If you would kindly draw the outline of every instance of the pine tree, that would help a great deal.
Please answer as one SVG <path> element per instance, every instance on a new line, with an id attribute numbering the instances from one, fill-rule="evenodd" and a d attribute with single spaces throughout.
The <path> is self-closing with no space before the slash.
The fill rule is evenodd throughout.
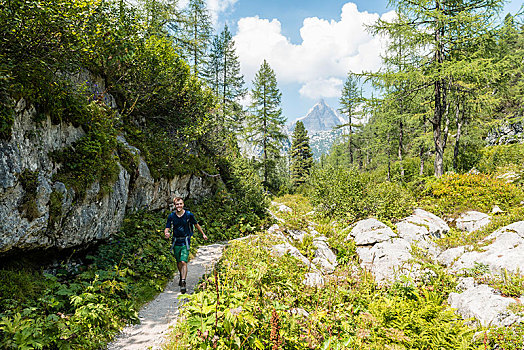
<path id="1" fill-rule="evenodd" d="M 290 152 L 291 160 L 290 168 L 291 176 L 291 180 L 294 186 L 297 187 L 304 183 L 309 175 L 313 162 L 312 152 L 309 143 L 309 137 L 302 121 L 298 120 L 296 124 L 292 137 L 292 144 Z"/>
<path id="2" fill-rule="evenodd" d="M 183 46 L 190 61 L 194 74 L 203 79 L 203 77 L 201 66 L 207 61 L 206 53 L 211 39 L 212 25 L 210 16 L 204 0 L 190 0 L 185 12 L 185 19 L 182 26 L 183 32 Z"/>
<path id="3" fill-rule="evenodd" d="M 409 82 L 409 93 L 413 95 L 431 93 L 430 101 L 424 117 L 432 126 L 435 157 L 434 174 L 440 177 L 444 172 L 444 151 L 446 147 L 452 118 L 462 103 L 464 96 L 461 92 L 467 91 L 478 95 L 482 86 L 487 86 L 486 82 L 493 73 L 493 69 L 489 70 L 485 55 L 473 50 L 484 47 L 493 27 L 493 19 L 503 3 L 503 0 L 394 0 L 390 2 L 396 6 L 396 10 L 399 15 L 398 20 L 390 23 L 381 20 L 374 26 L 375 32 L 391 36 L 393 45 L 400 36 L 405 46 L 409 47 L 412 54 L 404 71 L 388 71 L 371 76 L 382 80 L 382 86 L 391 86 L 398 80 Z"/>
<path id="4" fill-rule="evenodd" d="M 261 148 L 262 152 L 263 184 L 266 189 L 270 188 L 269 177 L 269 173 L 275 165 L 275 159 L 280 157 L 281 142 L 286 138 L 282 130 L 285 123 L 285 119 L 282 115 L 281 102 L 281 93 L 278 88 L 275 74 L 265 59 L 253 81 L 253 87 L 251 91 L 252 104 L 250 105 L 251 113 L 248 117 L 248 123 L 247 132 L 248 140 Z"/>
<path id="5" fill-rule="evenodd" d="M 229 129 L 234 131 L 239 128 L 244 113 L 240 105 L 240 99 L 244 97 L 248 90 L 244 86 L 244 78 L 240 71 L 240 63 L 234 47 L 235 44 L 231 33 L 226 25 L 221 33 L 214 37 L 211 46 L 208 63 L 205 72 L 205 76 L 209 86 L 216 94 L 221 104 L 219 116 L 223 125 Z"/>
<path id="6" fill-rule="evenodd" d="M 348 73 L 347 79 L 344 84 L 341 96 L 339 100 L 341 107 L 339 112 L 348 117 L 348 123 L 338 126 L 341 127 L 349 127 L 348 144 L 348 150 L 350 158 L 350 163 L 353 163 L 353 142 L 352 138 L 353 134 L 354 121 L 360 119 L 361 115 L 358 110 L 359 105 L 362 103 L 362 97 L 360 89 L 358 87 L 358 81 L 352 73 Z"/>

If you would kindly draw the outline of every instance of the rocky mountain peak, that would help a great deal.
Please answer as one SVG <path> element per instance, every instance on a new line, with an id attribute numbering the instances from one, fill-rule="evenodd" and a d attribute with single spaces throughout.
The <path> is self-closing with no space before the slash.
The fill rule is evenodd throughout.
<path id="1" fill-rule="evenodd" d="M 328 105 L 326 103 L 322 98 L 307 112 L 306 116 L 298 119 L 303 122 L 305 127 L 309 133 L 315 133 L 321 131 L 330 131 L 334 126 L 340 125 L 344 123 L 344 121 L 334 109 Z"/>

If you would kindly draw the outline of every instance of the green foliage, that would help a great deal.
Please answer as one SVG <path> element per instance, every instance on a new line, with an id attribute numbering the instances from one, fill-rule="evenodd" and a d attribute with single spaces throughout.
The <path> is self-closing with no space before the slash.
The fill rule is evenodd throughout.
<path id="1" fill-rule="evenodd" d="M 481 150 L 481 158 L 477 166 L 480 171 L 486 173 L 491 174 L 497 171 L 497 168 L 510 166 L 511 165 L 518 167 L 522 165 L 522 160 L 524 157 L 524 144 L 512 144 L 508 145 L 501 145 L 486 147 Z"/>
<path id="2" fill-rule="evenodd" d="M 18 209 L 22 216 L 26 218 L 30 221 L 32 221 L 40 216 L 37 206 L 36 199 L 38 183 L 38 171 L 31 171 L 26 169 L 21 173 L 19 174 L 18 178 L 24 191 L 23 197 Z"/>
<path id="3" fill-rule="evenodd" d="M 514 273 L 509 272 L 505 269 L 500 275 L 496 275 L 490 282 L 490 285 L 501 292 L 502 296 L 519 298 L 520 296 L 524 294 L 524 276 L 518 271 Z"/>
<path id="4" fill-rule="evenodd" d="M 261 163 L 263 183 L 266 190 L 276 191 L 278 187 L 270 181 L 271 177 L 270 174 L 275 171 L 276 159 L 280 158 L 280 149 L 281 143 L 285 138 L 282 129 L 285 123 L 285 119 L 282 115 L 281 102 L 281 93 L 277 85 L 276 75 L 265 59 L 254 78 L 251 92 L 252 100 L 250 107 L 252 113 L 248 115 L 246 133 L 247 141 L 261 149 Z"/>
<path id="5" fill-rule="evenodd" d="M 90 256 L 90 265 L 81 267 L 81 273 L 58 272 L 56 276 L 42 273 L 41 271 L 4 269 L 0 274 L 0 302 L 2 306 L 0 314 L 0 347 L 4 349 L 41 348 L 74 349 L 100 349 L 118 329 L 127 323 L 137 321 L 136 309 L 149 300 L 160 290 L 176 269 L 173 256 L 169 251 L 169 244 L 163 236 L 163 232 L 160 228 L 164 226 L 166 215 L 139 212 L 125 218 L 122 230 L 112 241 L 99 247 L 95 254 Z"/>
<path id="6" fill-rule="evenodd" d="M 485 331 L 477 338 L 479 338 L 475 343 L 475 349 L 481 350 L 488 349 L 521 350 L 524 346 L 524 323 L 516 323 L 512 325 L 494 328 Z"/>
<path id="7" fill-rule="evenodd" d="M 50 228 L 54 228 L 57 223 L 59 222 L 62 217 L 62 208 L 63 196 L 60 192 L 54 191 L 50 193 L 49 206 L 49 215 L 48 224 Z"/>
<path id="8" fill-rule="evenodd" d="M 522 188 L 501 179 L 493 178 L 487 175 L 479 174 L 450 174 L 438 179 L 427 179 L 421 202 L 429 211 L 439 215 L 450 214 L 468 210 L 477 210 L 483 212 L 489 212 L 496 205 L 505 210 L 515 207 L 524 199 L 524 194 Z"/>
<path id="9" fill-rule="evenodd" d="M 213 195 L 202 202 L 194 205 L 189 202 L 187 204 L 197 216 L 200 223 L 211 238 L 216 241 L 221 241 L 244 236 L 253 233 L 262 225 L 267 215 L 266 209 L 268 205 L 268 199 L 264 193 L 260 178 L 246 160 L 238 158 L 232 160 L 224 171 L 224 182 L 227 187 L 219 186 Z"/>
<path id="10" fill-rule="evenodd" d="M 384 219 L 398 219 L 410 213 L 414 205 L 414 201 L 410 192 L 400 184 L 391 182 L 375 183 L 365 176 L 360 174 L 355 170 L 346 170 L 339 168 L 326 167 L 319 169 L 313 173 L 310 183 L 311 188 L 309 195 L 321 215 L 345 218 L 351 222 L 363 218 L 374 216 Z"/>
<path id="11" fill-rule="evenodd" d="M 70 147 L 50 153 L 51 158 L 56 162 L 61 164 L 60 170 L 54 175 L 54 180 L 62 182 L 74 189 L 78 196 L 82 198 L 85 194 L 87 190 L 95 181 L 99 181 L 102 194 L 110 192 L 112 184 L 116 181 L 119 171 L 115 154 L 117 144 L 116 141 L 116 131 L 113 125 L 113 116 L 110 111 L 96 102 L 93 102 L 88 106 L 91 113 L 89 124 L 89 129 L 87 135 L 77 141 Z"/>
<path id="12" fill-rule="evenodd" d="M 291 180 L 294 186 L 297 187 L 306 182 L 308 176 L 313 165 L 313 158 L 311 149 L 309 143 L 309 138 L 305 129 L 302 121 L 297 121 L 293 135 L 292 145 L 290 150 L 291 162 L 290 166 Z"/>

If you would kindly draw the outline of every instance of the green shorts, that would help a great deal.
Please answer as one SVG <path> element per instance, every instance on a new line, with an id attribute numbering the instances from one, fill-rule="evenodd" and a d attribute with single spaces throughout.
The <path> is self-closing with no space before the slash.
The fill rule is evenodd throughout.
<path id="1" fill-rule="evenodd" d="M 173 251 L 176 261 L 179 262 L 181 261 L 188 262 L 189 252 L 185 244 L 181 246 L 175 246 L 173 247 Z"/>

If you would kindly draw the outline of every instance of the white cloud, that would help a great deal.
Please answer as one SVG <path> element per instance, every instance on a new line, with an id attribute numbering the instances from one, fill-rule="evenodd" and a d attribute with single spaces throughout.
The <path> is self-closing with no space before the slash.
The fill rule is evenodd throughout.
<path id="1" fill-rule="evenodd" d="M 213 25 L 216 25 L 219 15 L 227 11 L 234 6 L 234 4 L 239 0 L 207 0 L 207 7 L 210 13 Z"/>
<path id="2" fill-rule="evenodd" d="M 358 73 L 363 71 L 375 70 L 379 68 L 381 63 L 380 54 L 383 40 L 368 33 L 365 26 L 373 23 L 379 18 L 378 14 L 359 12 L 355 4 L 348 2 L 343 6 L 339 20 L 327 20 L 314 17 L 304 19 L 300 34 L 303 41 L 299 44 L 294 44 L 282 34 L 281 23 L 276 19 L 269 20 L 256 17 L 248 17 L 238 20 L 238 32 L 234 38 L 243 73 L 247 81 L 251 81 L 265 58 L 276 73 L 279 83 L 302 83 L 301 95 L 310 97 L 315 96 L 334 96 L 334 89 L 340 86 L 340 82 L 350 71 Z M 391 17 L 391 12 L 382 16 Z"/>
<path id="3" fill-rule="evenodd" d="M 343 84 L 343 80 L 336 78 L 332 77 L 327 79 L 316 79 L 312 81 L 307 82 L 303 85 L 299 91 L 300 95 L 315 100 L 322 98 L 340 97 L 341 91 Z"/>

